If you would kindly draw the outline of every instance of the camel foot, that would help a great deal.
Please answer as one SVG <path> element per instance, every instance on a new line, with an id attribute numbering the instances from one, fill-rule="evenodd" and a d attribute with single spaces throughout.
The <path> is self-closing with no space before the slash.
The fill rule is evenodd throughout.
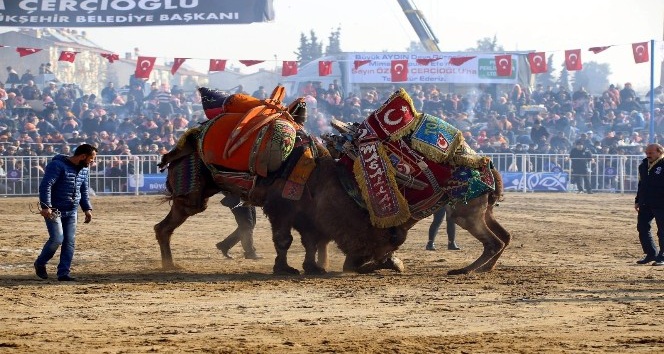
<path id="1" fill-rule="evenodd" d="M 308 275 L 322 275 L 327 273 L 325 269 L 315 264 L 304 263 L 303 265 L 304 273 Z"/>
<path id="2" fill-rule="evenodd" d="M 470 272 L 468 269 L 464 268 L 460 269 L 454 269 L 447 272 L 448 275 L 456 275 L 469 274 Z"/>
<path id="3" fill-rule="evenodd" d="M 287 265 L 283 266 L 279 266 L 275 265 L 273 268 L 273 274 L 276 275 L 298 275 L 300 274 L 299 270 L 296 269 Z"/>
<path id="4" fill-rule="evenodd" d="M 378 269 L 390 269 L 400 273 L 404 271 L 404 266 L 403 262 L 399 258 L 395 256 L 390 256 L 392 257 L 388 258 L 380 264 Z"/>

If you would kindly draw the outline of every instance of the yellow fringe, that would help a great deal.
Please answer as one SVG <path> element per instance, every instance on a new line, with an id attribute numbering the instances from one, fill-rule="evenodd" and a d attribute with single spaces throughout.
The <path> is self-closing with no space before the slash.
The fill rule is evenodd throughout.
<path id="1" fill-rule="evenodd" d="M 410 219 L 411 214 L 409 206 L 407 201 L 400 191 L 397 185 L 395 176 L 396 174 L 395 170 L 390 163 L 382 144 L 377 145 L 379 156 L 387 168 L 388 187 L 395 193 L 399 209 L 397 214 L 387 217 L 380 217 L 376 216 L 373 207 L 369 201 L 369 190 L 366 181 L 364 177 L 363 168 L 360 162 L 360 157 L 354 161 L 353 171 L 369 213 L 371 222 L 374 227 L 385 228 L 401 225 Z"/>

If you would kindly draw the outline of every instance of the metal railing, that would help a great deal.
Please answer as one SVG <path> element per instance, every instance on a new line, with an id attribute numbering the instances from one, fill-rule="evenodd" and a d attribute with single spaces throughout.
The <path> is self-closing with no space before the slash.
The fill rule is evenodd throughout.
<path id="1" fill-rule="evenodd" d="M 98 155 L 95 163 L 90 168 L 90 187 L 93 194 L 103 195 L 158 194 L 163 192 L 166 174 L 159 172 L 157 165 L 162 156 L 155 154 L 143 155 Z M 527 192 L 542 190 L 576 192 L 576 186 L 569 182 L 572 161 L 567 154 L 530 154 L 497 153 L 486 155 L 492 158 L 494 165 L 504 176 L 507 190 Z M 645 156 L 639 155 L 594 155 L 591 165 L 590 179 L 593 191 L 608 192 L 631 193 L 636 192 L 638 181 L 638 166 Z M 43 175 L 43 169 L 51 157 L 41 156 L 0 156 L 0 196 L 23 196 L 38 195 L 38 188 Z"/>
<path id="2" fill-rule="evenodd" d="M 156 187 L 151 190 L 145 191 L 146 176 L 154 176 L 154 178 L 165 180 L 166 174 L 160 173 L 157 166 L 162 156 L 154 153 L 147 155 L 98 155 L 96 161 L 90 168 L 90 176 L 89 183 L 92 194 L 107 195 L 120 194 L 118 195 L 157 193 L 163 188 Z M 0 176 L 0 196 L 21 196 L 38 195 L 38 189 L 44 172 L 43 168 L 52 157 L 38 156 L 0 156 L 0 166 L 4 171 Z"/>

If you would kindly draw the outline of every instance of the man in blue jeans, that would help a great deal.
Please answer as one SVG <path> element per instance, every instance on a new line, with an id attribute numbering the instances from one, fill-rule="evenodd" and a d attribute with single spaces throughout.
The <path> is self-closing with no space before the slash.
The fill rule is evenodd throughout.
<path id="1" fill-rule="evenodd" d="M 647 264 L 652 262 L 656 266 L 664 266 L 664 147 L 659 144 L 651 144 L 646 147 L 646 157 L 638 167 L 639 180 L 635 202 L 635 209 L 638 213 L 637 222 L 637 228 L 639 235 L 639 240 L 646 257 L 637 261 L 638 264 Z M 655 219 L 659 244 L 659 254 L 651 231 L 651 224 L 653 219 Z"/>
<path id="2" fill-rule="evenodd" d="M 58 154 L 46 165 L 44 176 L 39 187 L 40 214 L 44 217 L 49 237 L 40 254 L 34 263 L 36 275 L 43 280 L 48 278 L 46 267 L 47 262 L 53 257 L 57 250 L 61 245 L 60 260 L 57 269 L 57 276 L 59 281 L 75 281 L 76 279 L 70 276 L 70 270 L 75 248 L 75 238 L 78 206 L 80 205 L 85 213 L 85 223 L 89 223 L 92 218 L 92 208 L 89 198 L 88 190 L 89 186 L 89 165 L 95 160 L 97 153 L 97 148 L 88 144 L 83 144 L 76 148 L 73 156 Z"/>

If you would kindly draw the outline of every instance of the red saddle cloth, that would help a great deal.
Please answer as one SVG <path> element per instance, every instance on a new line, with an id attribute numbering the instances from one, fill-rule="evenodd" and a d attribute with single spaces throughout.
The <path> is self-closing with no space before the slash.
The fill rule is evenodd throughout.
<path id="1" fill-rule="evenodd" d="M 277 170 L 290 154 L 295 142 L 296 129 L 293 123 L 287 119 L 282 118 L 281 114 L 273 111 L 268 111 L 253 116 L 247 119 L 246 114 L 230 113 L 219 116 L 208 123 L 201 133 L 199 149 L 202 159 L 208 164 L 218 165 L 231 170 L 247 172 L 265 177 L 270 172 Z"/>
<path id="2" fill-rule="evenodd" d="M 213 90 L 201 90 L 203 100 L 206 104 L 206 115 L 212 120 L 203 126 L 199 143 L 199 151 L 203 160 L 206 164 L 220 166 L 227 169 L 244 172 L 265 177 L 270 172 L 277 170 L 290 154 L 295 143 L 296 124 L 283 106 L 282 101 L 285 96 L 285 89 L 281 86 L 277 86 L 269 99 L 259 100 L 251 96 L 239 94 L 227 96 L 220 96 Z"/>

